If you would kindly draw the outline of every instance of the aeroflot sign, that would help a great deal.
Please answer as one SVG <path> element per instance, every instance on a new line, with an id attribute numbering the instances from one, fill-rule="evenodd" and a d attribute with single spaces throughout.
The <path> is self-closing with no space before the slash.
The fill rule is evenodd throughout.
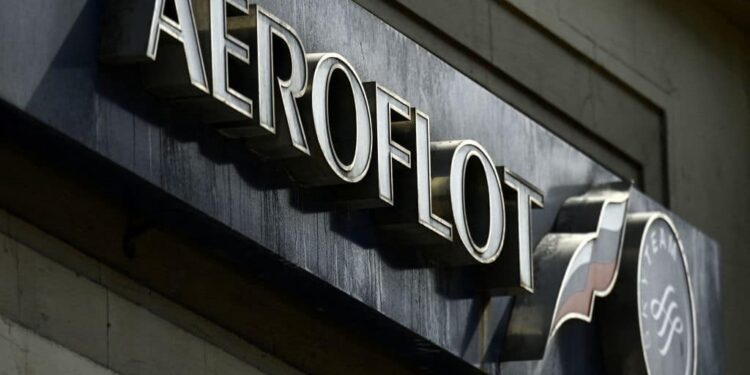
<path id="1" fill-rule="evenodd" d="M 120 44 L 130 44 L 132 55 L 170 63 L 169 70 L 152 76 L 163 84 L 159 96 L 180 96 L 179 83 L 187 78 L 191 98 L 212 98 L 208 103 L 197 101 L 203 121 L 215 125 L 224 136 L 245 139 L 251 149 L 265 158 L 280 159 L 294 181 L 306 187 L 330 186 L 340 200 L 359 207 L 391 207 L 392 214 L 379 218 L 380 224 L 400 234 L 401 241 L 431 245 L 440 261 L 453 266 L 494 263 L 504 248 L 513 255 L 501 258 L 502 281 L 491 285 L 499 291 L 520 290 L 508 328 L 505 356 L 520 359 L 540 357 L 549 338 L 569 319 L 591 320 L 595 298 L 610 295 L 634 309 L 628 313 L 641 319 L 638 328 L 613 332 L 634 346 L 640 366 L 653 373 L 692 374 L 695 370 L 695 322 L 688 270 L 682 246 L 668 217 L 658 214 L 627 215 L 629 186 L 607 186 L 567 200 L 560 211 L 558 225 L 538 244 L 532 260 L 531 209 L 542 206 L 543 194 L 507 168 L 497 167 L 481 143 L 469 140 L 431 142 L 429 116 L 392 91 L 375 82 L 363 82 L 347 58 L 335 53 L 308 53 L 292 27 L 246 0 L 209 0 L 209 30 L 201 40 L 191 0 L 116 1 L 112 4 L 127 15 L 149 14 L 143 31 L 117 33 Z M 619 293 L 615 285 L 620 268 L 628 279 Z M 622 252 L 636 254 L 627 258 L 621 268 Z M 533 268 L 543 271 L 534 277 Z M 534 294 L 534 279 L 539 290 Z"/>
<path id="2" fill-rule="evenodd" d="M 506 215 L 503 188 L 514 190 L 519 209 L 513 213 L 528 232 L 531 204 L 541 205 L 542 197 L 533 187 L 506 169 L 497 170 L 491 157 L 481 144 L 471 140 L 430 142 L 430 117 L 397 94 L 374 82 L 364 83 L 345 57 L 335 53 L 308 53 L 294 30 L 288 25 L 262 9 L 239 0 L 211 1 L 210 24 L 210 63 L 205 63 L 190 1 L 157 0 L 149 32 L 147 54 L 153 60 L 159 59 L 161 35 L 167 34 L 182 44 L 191 84 L 243 116 L 245 120 L 235 120 L 236 126 L 223 129 L 223 134 L 256 139 L 258 151 L 266 157 L 298 157 L 287 168 L 295 182 L 306 186 L 374 183 L 371 198 L 390 206 L 401 198 L 394 188 L 394 168 L 410 168 L 415 176 L 417 222 L 436 236 L 456 246 L 442 259 L 452 264 L 493 263 L 502 251 L 506 231 Z M 251 39 L 244 41 L 232 35 L 226 12 L 228 5 L 249 16 Z M 468 201 L 466 178 L 477 176 L 485 186 L 480 208 Z M 521 241 L 524 261 L 521 282 L 525 288 L 532 289 L 529 241 Z M 247 78 L 258 83 L 250 90 L 242 91 L 247 82 L 240 82 L 254 66 L 257 76 Z M 474 211 L 486 212 L 482 223 L 471 223 Z M 227 68 L 238 62 L 247 67 L 247 71 L 236 73 Z M 175 4 L 174 16 L 165 15 L 166 3 Z M 282 51 L 286 56 L 274 56 Z"/>

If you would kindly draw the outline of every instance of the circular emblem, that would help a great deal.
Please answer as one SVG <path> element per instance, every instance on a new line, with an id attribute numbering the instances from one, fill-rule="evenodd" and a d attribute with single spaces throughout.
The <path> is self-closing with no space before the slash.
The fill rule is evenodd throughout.
<path id="1" fill-rule="evenodd" d="M 599 320 L 602 331 L 604 362 L 607 373 L 624 375 L 645 374 L 695 375 L 697 366 L 697 342 L 695 313 L 687 260 L 676 229 L 667 215 L 657 212 L 627 214 L 620 273 L 615 287 L 609 297 L 602 300 L 600 312 L 607 318 Z"/>
<path id="2" fill-rule="evenodd" d="M 665 214 L 653 215 L 646 221 L 640 243 L 637 277 L 637 297 L 641 342 L 646 369 L 649 374 L 675 374 L 694 375 L 696 368 L 696 354 L 695 317 L 687 263 L 683 249 L 674 226 Z"/>

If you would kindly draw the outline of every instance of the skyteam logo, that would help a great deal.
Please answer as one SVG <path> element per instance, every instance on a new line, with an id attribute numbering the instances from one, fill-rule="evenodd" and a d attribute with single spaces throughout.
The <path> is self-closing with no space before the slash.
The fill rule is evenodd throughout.
<path id="1" fill-rule="evenodd" d="M 621 343 L 616 347 L 604 349 L 609 351 L 608 373 L 618 374 L 627 373 L 623 369 L 628 368 L 634 373 L 692 375 L 697 371 L 697 347 L 696 320 L 689 269 L 684 250 L 674 223 L 666 215 L 657 212 L 628 214 L 623 250 L 623 256 L 618 283 L 607 300 L 602 311 L 612 323 L 600 325 L 604 335 L 613 342 Z"/>

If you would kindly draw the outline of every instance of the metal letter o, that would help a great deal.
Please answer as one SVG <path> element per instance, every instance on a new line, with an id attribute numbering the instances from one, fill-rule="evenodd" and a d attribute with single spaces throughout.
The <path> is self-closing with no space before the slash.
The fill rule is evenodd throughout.
<path id="1" fill-rule="evenodd" d="M 502 191 L 499 178 L 495 167 L 486 150 L 479 144 L 473 141 L 463 141 L 455 150 L 451 161 L 450 178 L 450 198 L 455 227 L 460 240 L 471 256 L 481 263 L 491 263 L 500 255 L 505 237 L 505 210 Z M 487 184 L 489 208 L 489 227 L 486 240 L 483 244 L 478 244 L 472 236 L 468 220 L 466 206 L 466 199 L 472 199 L 466 196 L 465 181 L 468 162 L 475 157 L 482 165 Z"/>
<path id="2" fill-rule="evenodd" d="M 342 56 L 332 53 L 328 53 L 321 56 L 315 69 L 312 81 L 311 99 L 314 128 L 322 154 L 334 173 L 344 181 L 350 183 L 356 183 L 364 178 L 369 168 L 372 152 L 372 128 L 367 97 L 360 79 L 349 63 Z M 354 157 L 348 165 L 342 162 L 336 153 L 331 135 L 329 112 L 329 89 L 332 75 L 337 69 L 345 74 L 349 81 L 353 96 L 354 102 L 356 134 L 355 141 Z"/>

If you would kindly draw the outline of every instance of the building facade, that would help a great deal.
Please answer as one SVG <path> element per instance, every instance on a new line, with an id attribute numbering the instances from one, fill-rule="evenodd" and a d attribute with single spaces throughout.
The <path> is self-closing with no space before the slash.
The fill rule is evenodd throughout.
<path id="1" fill-rule="evenodd" d="M 743 299 L 750 200 L 743 192 L 750 181 L 749 7 L 730 0 L 710 4 L 671 1 L 321 0 L 256 1 L 167 0 L 28 2 L 3 1 L 0 16 L 0 164 L 5 172 L 0 185 L 0 315 L 4 326 L 0 348 L 0 374 L 459 373 L 548 374 L 583 373 L 742 373 L 748 303 Z"/>

